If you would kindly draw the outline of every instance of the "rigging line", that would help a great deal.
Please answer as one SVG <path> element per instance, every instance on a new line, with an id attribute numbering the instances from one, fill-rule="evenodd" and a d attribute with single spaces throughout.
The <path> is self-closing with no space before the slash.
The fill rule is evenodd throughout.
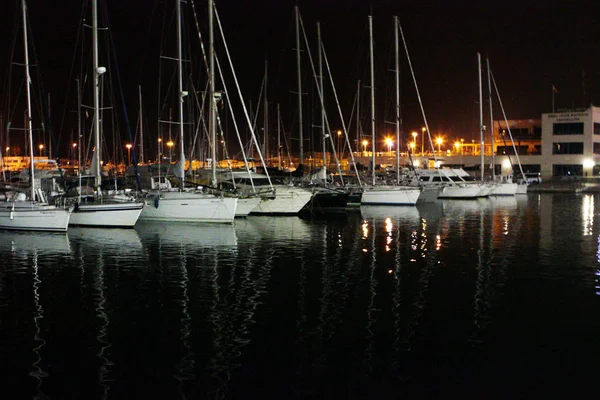
<path id="1" fill-rule="evenodd" d="M 416 78 L 410 57 L 408 50 L 407 43 L 400 23 L 398 22 L 397 28 L 394 29 L 399 29 L 407 57 L 409 66 L 415 87 L 418 99 L 424 122 L 428 136 L 429 142 L 431 149 L 435 149 L 431 136 L 429 127 L 428 123 L 423 106 L 421 97 Z M 434 160 L 437 166 L 437 157 L 434 150 L 433 152 Z"/>
<path id="2" fill-rule="evenodd" d="M 492 71 L 490 69 L 490 74 L 498 99 L 502 112 L 506 124 L 507 130 L 511 139 L 512 144 L 516 159 L 521 173 L 521 177 L 524 179 L 525 177 L 519 157 L 514 142 L 510 129 L 506 115 L 501 98 L 500 97 L 499 91 L 497 87 L 495 79 Z"/>
<path id="3" fill-rule="evenodd" d="M 80 23 L 78 27 L 75 42 L 76 43 L 73 50 L 73 55 L 70 68 L 68 81 L 65 93 L 64 104 L 68 104 L 70 90 L 71 90 L 73 72 L 75 67 L 75 61 L 77 54 L 77 43 L 79 43 L 80 37 L 83 41 L 82 29 L 83 27 L 83 23 Z M 67 114 L 66 105 L 63 110 L 59 126 L 59 132 L 60 130 L 58 141 L 60 144 L 60 140 L 64 126 L 66 114 Z M 84 2 L 81 8 L 79 21 L 83 21 L 84 19 L 85 11 L 87 2 Z"/>
<path id="4" fill-rule="evenodd" d="M 358 182 L 360 186 L 363 186 L 357 169 L 356 164 L 349 139 L 349 130 L 346 126 L 342 113 L 341 107 L 339 101 L 330 68 L 327 55 L 324 48 L 324 44 L 320 42 L 321 49 L 323 53 L 324 59 L 326 65 L 332 88 L 336 102 L 341 121 L 344 131 L 345 140 L 347 144 L 350 151 L 349 152 Z M 342 173 L 340 168 L 340 177 L 343 185 Z M 330 133 L 330 139 L 331 137 L 331 131 Z M 359 146 L 358 142 L 356 146 Z M 339 170 L 339 164 L 338 167 Z"/>
<path id="5" fill-rule="evenodd" d="M 326 112 L 324 115 L 324 119 L 329 135 L 330 142 L 336 162 L 339 175 L 342 186 L 344 186 L 344 182 L 340 164 L 335 147 L 331 130 L 328 118 Z M 313 74 L 316 76 L 316 72 L 310 49 L 303 22 L 302 18 L 299 18 L 300 22 L 309 60 Z M 317 84 L 317 92 L 321 103 L 321 107 L 324 108 L 324 103 L 323 94 Z M 345 124 L 342 116 L 342 122 L 345 133 L 343 134 L 347 135 Z M 326 54 L 324 58 L 327 66 L 328 66 Z M 331 74 L 329 74 L 331 79 L 332 79 Z M 334 93 L 335 91 L 335 85 L 334 88 Z M 320 52 L 320 46 L 319 49 Z M 339 109 L 339 103 L 338 106 Z"/>
<path id="6" fill-rule="evenodd" d="M 6 119 L 7 139 L 8 141 L 8 133 L 10 130 L 10 121 L 16 110 L 17 102 L 15 101 L 11 112 L 10 105 L 14 103 L 11 100 L 12 86 L 13 80 L 11 79 L 13 68 L 13 63 L 11 62 L 8 67 L 8 73 L 6 76 L 8 90 L 6 94 L 6 100 L 5 104 L 6 108 Z M 17 6 L 15 13 L 13 26 L 17 26 L 12 37 L 10 52 L 10 60 L 14 60 L 18 39 L 20 36 L 18 33 L 22 23 L 19 9 Z M 19 83 L 18 88 L 17 98 L 19 98 L 21 93 L 24 89 L 24 80 Z"/>
<path id="7" fill-rule="evenodd" d="M 158 0 L 154 0 L 153 4 L 149 24 L 148 22 L 148 27 L 146 35 L 146 39 L 143 53 L 140 59 L 140 63 L 138 71 L 138 82 L 142 81 L 141 80 L 142 71 L 145 69 L 146 63 L 145 61 L 148 56 L 150 45 L 149 47 L 150 39 L 150 35 L 154 18 L 157 11 L 158 5 Z"/>
<path id="8" fill-rule="evenodd" d="M 284 61 L 288 58 L 289 46 L 286 44 L 278 52 L 279 56 L 275 68 L 274 78 L 270 78 L 275 82 L 281 82 L 285 80 L 283 77 L 283 72 L 288 70 L 284 65 Z M 285 37 L 284 43 L 288 43 L 289 39 L 294 34 L 294 13 L 292 13 L 292 17 L 289 21 L 287 31 Z M 278 95 L 274 97 L 279 97 Z"/>
<path id="9" fill-rule="evenodd" d="M 162 88 L 163 89 L 161 84 L 162 80 L 162 62 L 160 62 L 160 58 L 163 53 L 163 49 L 166 41 L 166 37 L 165 33 L 168 27 L 172 26 L 175 19 L 174 13 L 171 13 L 171 20 L 169 24 L 167 24 L 167 17 L 170 13 L 167 13 L 167 2 L 164 3 L 163 17 L 160 41 L 159 57 L 157 90 L 158 90 L 157 99 L 157 121 L 159 120 L 161 115 L 164 110 L 167 103 L 166 99 L 161 107 L 162 92 Z M 162 138 L 162 132 L 160 124 L 161 123 L 157 123 L 157 130 L 159 138 Z M 173 72 L 171 79 L 171 82 L 167 88 L 167 92 L 171 88 L 175 73 Z"/>
<path id="10" fill-rule="evenodd" d="M 238 140 L 244 161 L 244 164 L 250 180 L 253 192 L 256 193 L 256 189 L 251 175 L 249 167 L 248 162 L 239 130 L 235 117 L 233 117 L 234 113 L 233 106 L 231 101 L 227 101 L 228 107 L 232 116 L 232 120 L 234 127 Z M 227 90 L 223 74 L 220 63 L 218 57 L 215 57 L 216 65 L 222 80 L 224 90 L 227 94 Z M 232 173 L 231 178 L 235 188 L 235 179 L 233 175 L 231 168 L 231 164 L 232 163 L 228 162 L 229 168 Z M 224 141 L 224 146 L 227 151 L 226 144 Z M 266 165 L 265 168 L 266 171 Z"/>
<path id="11" fill-rule="evenodd" d="M 234 70 L 231 58 L 225 38 L 222 25 L 215 5 L 214 11 L 217 22 L 218 29 L 224 44 L 225 52 L 230 69 L 233 73 L 233 77 L 237 91 L 244 113 L 247 122 L 250 128 L 250 132 L 255 144 L 259 143 L 256 138 L 255 133 L 252 127 L 241 91 L 237 77 Z M 265 175 L 266 175 L 269 182 L 269 185 L 272 189 L 273 187 L 270 176 L 266 167 L 266 163 L 263 157 L 262 153 L 257 144 L 257 153 L 258 153 L 265 171 Z"/>
<path id="12" fill-rule="evenodd" d="M 129 120 L 122 87 L 121 82 L 117 56 L 114 50 L 113 53 L 117 82 L 122 102 L 123 111 L 125 120 L 125 124 L 129 139 L 132 143 L 132 137 Z M 104 7 L 103 7 L 106 17 L 106 22 L 108 29 L 108 37 L 113 50 L 115 49 L 113 38 L 112 31 L 107 8 L 106 3 L 103 3 Z M 137 158 L 135 148 L 130 152 L 132 153 L 135 173 L 135 176 L 138 189 L 141 193 L 141 187 L 140 176 L 137 164 Z"/>

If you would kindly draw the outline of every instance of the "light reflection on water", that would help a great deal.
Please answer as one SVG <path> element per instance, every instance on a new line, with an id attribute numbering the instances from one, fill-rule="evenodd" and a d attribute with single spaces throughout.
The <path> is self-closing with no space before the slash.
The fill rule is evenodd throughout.
<path id="1" fill-rule="evenodd" d="M 600 236 L 595 230 L 595 196 L 530 195 L 521 197 L 475 200 L 447 200 L 415 207 L 362 207 L 343 218 L 308 220 L 294 218 L 250 217 L 229 225 L 141 224 L 132 230 L 70 229 L 67 235 L 19 234 L 0 231 L 0 248 L 4 261 L 0 266 L 0 353 L 3 371 L 17 371 L 0 379 L 3 386 L 55 398 L 67 398 L 69 392 L 80 398 L 239 398 L 251 395 L 278 397 L 326 397 L 331 389 L 341 398 L 365 393 L 425 394 L 443 387 L 449 395 L 459 395 L 455 382 L 468 382 L 476 391 L 515 378 L 525 371 L 543 367 L 547 376 L 559 376 L 564 370 L 546 361 L 557 354 L 580 354 L 578 344 L 600 325 L 598 304 L 591 300 L 600 292 Z M 560 319 L 569 321 L 567 331 L 555 325 Z M 575 361 L 587 367 L 585 356 L 570 363 L 572 369 Z M 587 350 L 599 355 L 600 345 Z"/>

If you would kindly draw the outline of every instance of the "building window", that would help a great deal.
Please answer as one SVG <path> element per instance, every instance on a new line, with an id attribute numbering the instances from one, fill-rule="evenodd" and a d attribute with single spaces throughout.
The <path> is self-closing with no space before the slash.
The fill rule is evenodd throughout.
<path id="1" fill-rule="evenodd" d="M 598 123 L 594 122 L 594 135 L 600 135 L 600 123 Z"/>
<path id="2" fill-rule="evenodd" d="M 576 123 L 557 123 L 553 124 L 553 135 L 579 135 L 584 133 L 584 122 L 578 122 Z"/>
<path id="3" fill-rule="evenodd" d="M 579 164 L 569 164 L 561 165 L 553 164 L 553 176 L 583 176 L 583 165 Z"/>
<path id="4" fill-rule="evenodd" d="M 524 173 L 540 173 L 541 171 L 541 165 L 539 164 L 522 164 L 521 167 L 523 169 Z"/>
<path id="5" fill-rule="evenodd" d="M 513 146 L 497 146 L 496 153 L 498 155 L 514 155 L 514 150 Z M 527 155 L 528 153 L 528 147 L 529 146 L 526 145 L 522 146 L 515 146 L 519 155 Z"/>
<path id="6" fill-rule="evenodd" d="M 565 143 L 553 143 L 553 150 L 552 154 L 556 155 L 567 154 L 583 154 L 584 147 L 582 142 L 577 142 L 571 143 L 567 142 Z"/>
<path id="7" fill-rule="evenodd" d="M 540 140 L 542 135 L 542 130 L 541 126 L 534 126 L 533 129 L 533 139 L 535 139 Z"/>
<path id="8" fill-rule="evenodd" d="M 600 143 L 596 142 L 594 142 L 593 145 L 593 153 L 596 154 L 600 154 Z"/>

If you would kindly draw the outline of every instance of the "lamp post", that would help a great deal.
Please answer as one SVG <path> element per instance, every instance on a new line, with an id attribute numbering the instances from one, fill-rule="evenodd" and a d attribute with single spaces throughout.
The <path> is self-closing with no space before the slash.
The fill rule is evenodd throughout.
<path id="1" fill-rule="evenodd" d="M 385 138 L 385 144 L 387 145 L 388 149 L 388 155 L 391 155 L 392 151 L 391 149 L 393 145 L 393 141 L 392 139 L 388 137 L 389 138 Z"/>
<path id="2" fill-rule="evenodd" d="M 172 147 L 174 146 L 174 142 L 171 140 L 170 140 L 166 143 L 169 150 L 169 162 L 173 161 L 172 160 Z"/>
<path id="3" fill-rule="evenodd" d="M 75 165 L 75 154 L 77 146 L 77 143 L 73 142 L 75 143 L 72 143 L 72 153 L 73 165 Z"/>
<path id="4" fill-rule="evenodd" d="M 158 138 L 158 153 L 157 157 L 159 161 L 158 161 L 160 164 L 160 161 L 162 153 L 162 139 L 160 138 Z"/>
<path id="5" fill-rule="evenodd" d="M 41 144 L 38 146 L 40 153 L 40 159 L 42 156 L 42 152 L 44 148 L 44 146 L 45 145 Z"/>
<path id="6" fill-rule="evenodd" d="M 438 155 L 442 154 L 441 153 L 441 144 L 443 143 L 443 139 L 440 137 L 439 136 L 436 140 L 436 142 L 438 145 Z"/>
<path id="7" fill-rule="evenodd" d="M 368 142 L 367 140 L 363 140 L 362 142 L 363 148 L 363 155 L 367 156 L 366 155 Z"/>
<path id="8" fill-rule="evenodd" d="M 339 130 L 337 132 L 337 150 L 338 154 L 339 154 L 341 150 L 341 146 L 340 144 L 342 132 L 343 131 Z"/>
<path id="9" fill-rule="evenodd" d="M 128 143 L 125 147 L 127 148 L 128 154 L 128 166 L 131 165 L 131 156 L 130 152 L 132 147 L 132 144 Z"/>
<path id="10" fill-rule="evenodd" d="M 416 146 L 416 139 L 418 135 L 419 134 L 415 131 L 414 131 L 411 133 L 413 137 L 413 141 L 414 145 L 411 146 L 412 152 L 414 156 L 414 149 Z"/>
<path id="11" fill-rule="evenodd" d="M 416 144 L 414 141 L 409 144 L 409 145 L 411 149 L 412 154 L 415 155 L 415 150 Z"/>
<path id="12" fill-rule="evenodd" d="M 424 150 L 425 134 L 426 128 L 424 127 L 421 128 L 422 133 L 421 144 L 421 154 L 424 155 Z"/>
<path id="13" fill-rule="evenodd" d="M 6 155 L 9 156 L 10 148 L 11 147 L 6 147 Z"/>

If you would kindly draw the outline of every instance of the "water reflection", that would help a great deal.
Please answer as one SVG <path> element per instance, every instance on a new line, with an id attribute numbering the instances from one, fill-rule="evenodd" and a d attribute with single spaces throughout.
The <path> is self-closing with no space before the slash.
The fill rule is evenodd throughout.
<path id="1" fill-rule="evenodd" d="M 3 368 L 11 372 L 0 383 L 51 398 L 239 398 L 251 396 L 269 398 L 309 397 L 313 398 L 386 396 L 390 388 L 401 397 L 425 397 L 435 390 L 444 390 L 451 397 L 461 397 L 455 387 L 465 382 L 486 389 L 503 383 L 497 372 L 513 374 L 514 358 L 525 364 L 515 374 L 538 367 L 555 379 L 550 361 L 558 354 L 571 356 L 569 367 L 580 361 L 576 339 L 588 346 L 597 323 L 597 297 L 585 295 L 585 290 L 600 295 L 600 237 L 594 236 L 594 196 L 541 197 L 531 195 L 515 199 L 496 198 L 479 201 L 441 201 L 409 208 L 367 207 L 342 220 L 256 217 L 238 221 L 232 226 L 173 226 L 145 223 L 133 230 L 72 229 L 67 236 L 50 235 L 48 241 L 41 240 L 30 249 L 20 235 L 5 234 L 0 246 L 4 259 L 0 266 L 0 353 Z M 542 230 L 550 235 L 554 246 L 542 249 Z M 551 214 L 542 222 L 541 207 L 552 204 Z M 555 321 L 566 321 L 567 333 Z"/>
<path id="2" fill-rule="evenodd" d="M 583 202 L 582 207 L 583 232 L 583 236 L 588 236 L 593 235 L 593 229 L 595 212 L 594 197 L 595 196 L 587 194 L 583 196 L 582 201 Z"/>
<path id="3" fill-rule="evenodd" d="M 163 243 L 178 244 L 189 246 L 211 247 L 215 246 L 226 247 L 233 247 L 237 245 L 237 239 L 234 227 L 228 224 L 196 224 L 166 223 L 138 222 L 135 226 L 135 231 L 142 240 L 159 240 Z"/>
<path id="4" fill-rule="evenodd" d="M 34 358 L 29 375 L 35 379 L 36 383 L 36 393 L 34 398 L 45 398 L 45 396 L 42 392 L 41 388 L 43 379 L 49 375 L 46 372 L 42 367 L 41 349 L 46 345 L 46 341 L 42 338 L 40 324 L 44 316 L 44 314 L 39 293 L 41 281 L 39 277 L 38 262 L 38 256 L 37 251 L 34 250 L 32 255 L 33 269 L 33 295 L 34 309 L 33 313 L 34 331 L 34 349 L 33 347 Z"/>
<path id="5" fill-rule="evenodd" d="M 274 244 L 297 243 L 310 241 L 311 237 L 310 232 L 310 224 L 308 221 L 295 217 L 282 216 L 278 217 L 258 216 L 251 216 L 243 220 L 236 220 L 235 225 L 235 229 L 236 233 L 245 239 L 258 240 L 273 240 Z"/>
<path id="6" fill-rule="evenodd" d="M 76 242 L 88 249 L 96 248 L 100 248 L 106 251 L 109 249 L 118 249 L 117 253 L 110 253 L 115 256 L 127 256 L 133 253 L 140 253 L 143 247 L 140 237 L 136 231 L 132 229 L 122 229 L 112 228 L 108 229 L 96 228 L 70 227 L 68 231 L 69 233 L 69 238 L 72 242 Z"/>
<path id="7" fill-rule="evenodd" d="M 48 256 L 54 256 L 60 254 L 68 254 L 70 250 L 69 236 L 64 233 L 25 232 L 8 231 L 0 231 L 0 252 L 5 254 L 16 253 L 36 254 L 41 257 Z"/>

